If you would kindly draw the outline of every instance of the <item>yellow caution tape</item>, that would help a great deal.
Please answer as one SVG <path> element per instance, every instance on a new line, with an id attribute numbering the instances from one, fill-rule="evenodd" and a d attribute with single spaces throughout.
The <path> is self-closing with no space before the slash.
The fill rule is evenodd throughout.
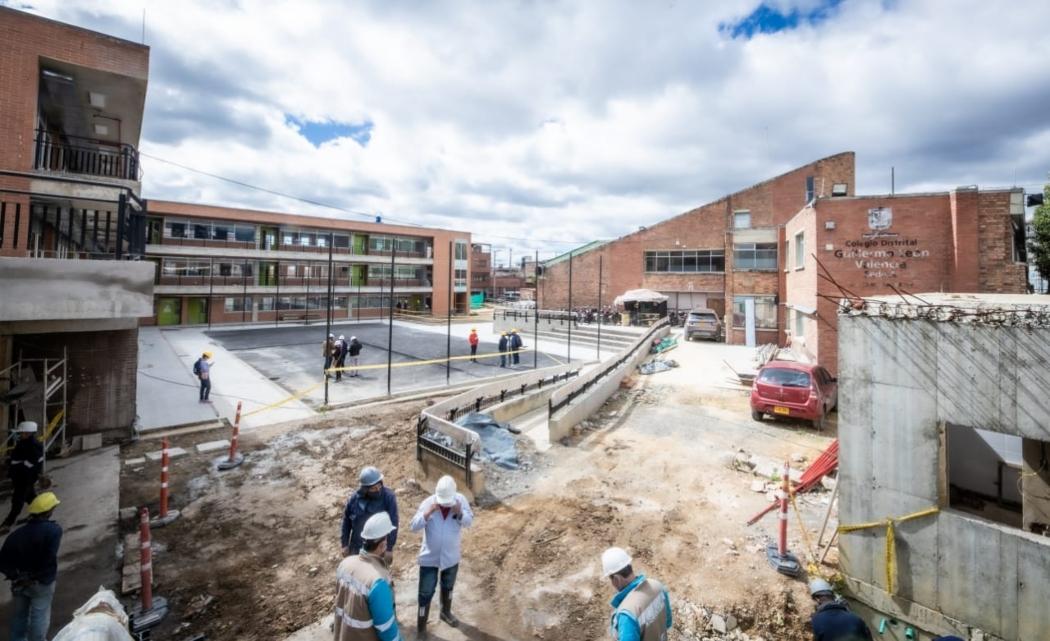
<path id="1" fill-rule="evenodd" d="M 522 349 L 500 353 L 498 352 L 484 354 L 455 356 L 425 360 L 396 363 L 389 365 L 393 368 L 406 367 L 444 363 L 452 361 L 473 359 L 494 358 L 498 357 L 502 355 L 508 357 L 514 354 L 522 354 L 531 350 L 526 349 Z M 362 370 L 385 369 L 389 366 L 381 363 L 380 364 L 352 366 L 345 366 L 340 368 L 332 367 L 324 371 L 329 373 Z"/>
<path id="2" fill-rule="evenodd" d="M 791 504 L 794 509 L 798 522 L 799 529 L 801 530 L 806 550 L 809 556 L 809 562 L 807 565 L 807 571 L 811 574 L 816 574 L 816 560 L 818 557 L 817 552 L 812 544 L 808 531 L 804 524 L 801 514 L 795 499 L 796 493 L 794 490 L 789 490 L 789 495 Z"/>
<path id="3" fill-rule="evenodd" d="M 885 527 L 885 566 L 887 590 L 890 594 L 896 594 L 896 580 L 897 572 L 895 534 L 895 524 L 920 518 L 938 513 L 939 507 L 933 507 L 896 518 L 889 517 L 884 520 L 851 525 L 840 525 L 836 530 L 841 534 L 867 529 Z"/>

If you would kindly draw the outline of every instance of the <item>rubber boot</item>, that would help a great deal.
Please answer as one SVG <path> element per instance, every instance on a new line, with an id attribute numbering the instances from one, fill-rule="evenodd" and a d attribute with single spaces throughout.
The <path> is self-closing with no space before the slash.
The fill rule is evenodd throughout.
<path id="1" fill-rule="evenodd" d="M 451 613 L 452 591 L 442 589 L 440 594 L 441 598 L 441 606 L 440 619 L 453 628 L 459 626 L 459 620 Z"/>
<path id="2" fill-rule="evenodd" d="M 419 606 L 417 621 L 417 635 L 416 637 L 417 641 L 425 641 L 429 638 L 426 629 L 429 613 L 430 606 L 429 604 L 425 606 Z"/>

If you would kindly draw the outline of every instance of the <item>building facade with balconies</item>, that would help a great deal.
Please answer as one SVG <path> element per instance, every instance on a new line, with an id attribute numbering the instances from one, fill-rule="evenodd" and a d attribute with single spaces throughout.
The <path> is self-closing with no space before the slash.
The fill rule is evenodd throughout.
<path id="1" fill-rule="evenodd" d="M 151 200 L 147 224 L 146 258 L 156 263 L 155 312 L 150 324 L 173 325 L 304 322 L 326 320 L 330 295 L 333 320 L 378 318 L 388 314 L 392 302 L 396 314 L 446 316 L 451 298 L 453 314 L 469 311 L 470 233 L 194 204 Z"/>
<path id="2" fill-rule="evenodd" d="M 0 6 L 0 258 L 0 434 L 20 419 L 39 422 L 49 447 L 60 448 L 79 434 L 101 432 L 120 437 L 131 435 L 136 417 L 137 330 L 140 319 L 152 311 L 153 265 L 140 260 L 145 246 L 145 203 L 141 199 L 137 148 L 143 119 L 150 48 L 138 44 Z"/>

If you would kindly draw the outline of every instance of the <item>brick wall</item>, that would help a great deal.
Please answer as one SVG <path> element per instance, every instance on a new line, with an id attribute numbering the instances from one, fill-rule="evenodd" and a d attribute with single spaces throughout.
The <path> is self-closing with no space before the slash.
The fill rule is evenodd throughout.
<path id="1" fill-rule="evenodd" d="M 950 217 L 954 259 L 951 272 L 951 292 L 976 292 L 979 280 L 979 256 L 981 249 L 979 241 L 978 218 L 978 195 L 977 187 L 971 188 L 960 188 L 950 193 L 951 212 Z"/>
<path id="2" fill-rule="evenodd" d="M 979 292 L 1022 293 L 1027 292 L 1027 266 L 1023 263 L 1015 263 L 1013 257 L 1013 227 L 1011 217 L 1011 198 L 1016 199 L 1019 208 L 1022 191 L 1011 191 L 983 192 L 978 195 L 978 212 L 977 216 L 978 240 L 980 248 L 978 267 Z"/>
<path id="3" fill-rule="evenodd" d="M 128 438 L 132 436 L 136 413 L 138 352 L 137 329 L 114 331 L 17 335 L 14 340 L 16 354 L 21 349 L 24 358 L 61 357 L 63 347 L 67 349 L 69 361 L 67 403 L 67 438 L 78 435 L 103 432 L 110 438 Z"/>

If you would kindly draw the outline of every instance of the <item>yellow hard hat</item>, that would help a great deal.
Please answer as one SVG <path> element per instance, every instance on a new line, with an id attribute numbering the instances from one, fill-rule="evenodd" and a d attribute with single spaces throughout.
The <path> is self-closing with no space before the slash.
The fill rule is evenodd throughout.
<path id="1" fill-rule="evenodd" d="M 470 332 L 475 332 L 478 330 L 475 328 L 471 328 Z"/>
<path id="2" fill-rule="evenodd" d="M 42 514 L 50 511 L 60 504 L 59 498 L 52 492 L 44 492 L 37 496 L 31 503 L 28 509 L 29 514 L 33 515 Z"/>
<path id="3" fill-rule="evenodd" d="M 210 351 L 206 351 L 202 353 L 205 358 L 211 358 L 213 355 L 214 354 Z"/>

